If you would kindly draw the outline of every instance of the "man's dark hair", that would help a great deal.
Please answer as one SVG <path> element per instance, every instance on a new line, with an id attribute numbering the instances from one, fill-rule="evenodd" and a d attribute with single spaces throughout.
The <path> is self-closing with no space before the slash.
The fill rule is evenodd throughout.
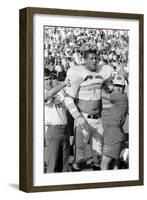
<path id="1" fill-rule="evenodd" d="M 98 52 L 94 49 L 88 49 L 90 50 L 86 50 L 84 53 L 84 59 L 87 59 L 88 55 L 91 54 L 96 54 Z"/>

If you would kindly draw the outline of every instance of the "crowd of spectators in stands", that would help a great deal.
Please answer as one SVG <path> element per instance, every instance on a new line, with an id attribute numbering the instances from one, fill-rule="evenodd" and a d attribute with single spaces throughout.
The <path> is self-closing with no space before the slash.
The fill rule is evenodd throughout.
<path id="1" fill-rule="evenodd" d="M 57 76 L 59 81 L 63 81 L 66 76 L 66 72 L 68 69 L 78 65 L 84 65 L 84 60 L 83 55 L 85 50 L 90 49 L 96 49 L 97 52 L 99 65 L 104 65 L 108 64 L 112 67 L 114 76 L 118 73 L 124 76 L 128 82 L 129 61 L 128 57 L 129 43 L 129 32 L 126 30 L 115 30 L 83 28 L 56 27 L 51 27 L 45 26 L 44 29 L 44 67 L 49 69 L 50 77 Z"/>

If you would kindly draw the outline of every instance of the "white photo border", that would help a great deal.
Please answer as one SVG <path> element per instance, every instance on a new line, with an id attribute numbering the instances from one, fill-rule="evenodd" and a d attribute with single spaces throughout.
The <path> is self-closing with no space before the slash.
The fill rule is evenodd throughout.
<path id="1" fill-rule="evenodd" d="M 99 17 L 86 17 L 58 15 L 45 14 L 34 14 L 33 17 L 33 97 L 34 95 L 33 102 L 33 186 L 45 186 L 73 184 L 96 183 L 110 182 L 121 181 L 126 181 L 139 180 L 139 74 L 139 21 L 134 19 L 103 18 Z M 130 81 L 129 90 L 131 91 L 131 95 L 129 97 L 129 148 L 130 152 L 129 169 L 122 170 L 102 171 L 91 172 L 63 173 L 45 174 L 43 168 L 43 134 L 44 136 L 43 107 L 44 103 L 43 102 L 43 29 L 44 25 L 53 26 L 83 27 L 91 28 L 114 29 L 125 29 L 129 30 L 130 43 L 129 44 L 129 77 Z"/>

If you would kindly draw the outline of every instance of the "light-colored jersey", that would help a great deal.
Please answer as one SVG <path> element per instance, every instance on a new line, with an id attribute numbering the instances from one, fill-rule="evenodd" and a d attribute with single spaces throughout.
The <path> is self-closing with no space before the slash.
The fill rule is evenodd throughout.
<path id="1" fill-rule="evenodd" d="M 76 98 L 84 100 L 100 100 L 101 98 L 101 94 L 102 90 L 101 89 L 104 82 L 104 81 L 110 77 L 112 72 L 112 68 L 110 66 L 106 65 L 104 66 L 103 66 L 99 72 L 92 72 L 88 70 L 83 66 L 77 66 L 77 70 L 75 69 L 69 69 L 67 73 L 67 78 L 70 82 L 70 84 L 67 88 L 66 86 L 66 93 L 73 98 Z"/>

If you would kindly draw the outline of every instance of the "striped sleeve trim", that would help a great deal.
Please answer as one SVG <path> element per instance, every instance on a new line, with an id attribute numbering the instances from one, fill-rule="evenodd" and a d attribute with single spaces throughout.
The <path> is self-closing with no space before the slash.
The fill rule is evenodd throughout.
<path id="1" fill-rule="evenodd" d="M 70 113 L 73 117 L 74 118 L 76 118 L 80 116 L 80 114 L 72 98 L 68 97 L 66 97 L 65 100 L 65 104 L 68 109 Z"/>

